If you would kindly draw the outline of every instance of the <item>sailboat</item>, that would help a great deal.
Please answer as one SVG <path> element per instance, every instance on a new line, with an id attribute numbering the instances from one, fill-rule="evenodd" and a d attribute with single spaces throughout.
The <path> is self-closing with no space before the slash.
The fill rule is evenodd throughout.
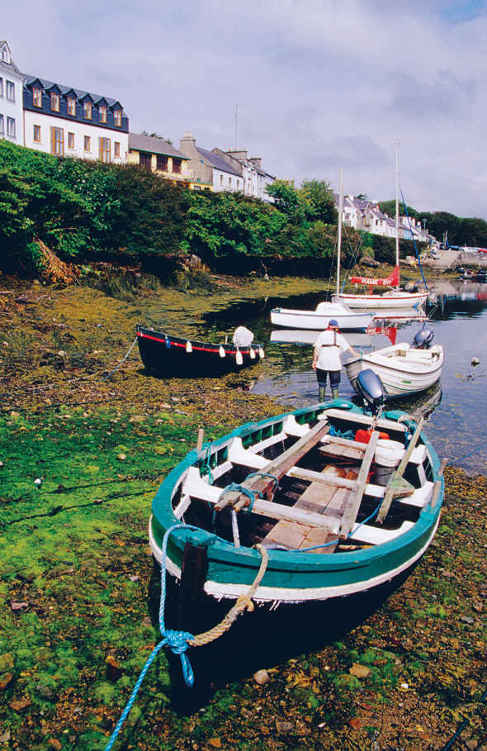
<path id="1" fill-rule="evenodd" d="M 337 293 L 332 297 L 333 302 L 346 304 L 350 308 L 371 308 L 375 310 L 386 308 L 410 308 L 425 304 L 429 292 L 409 292 L 400 289 L 399 246 L 399 172 L 398 153 L 396 149 L 395 162 L 396 183 L 395 208 L 395 268 L 389 277 L 376 279 L 367 277 L 357 276 L 349 278 L 351 283 L 364 285 L 368 287 L 368 294 L 353 294 L 340 292 L 338 288 L 339 276 L 339 262 L 337 272 Z M 372 294 L 373 287 L 391 287 L 394 289 L 379 295 Z"/>
<path id="2" fill-rule="evenodd" d="M 341 330 L 351 331 L 349 330 L 364 331 L 372 323 L 373 313 L 367 312 L 355 312 L 342 302 L 334 299 L 333 302 L 325 301 L 319 303 L 314 311 L 297 309 L 275 308 L 271 310 L 270 318 L 273 325 L 294 329 L 321 330 L 327 328 L 330 320 L 335 320 Z M 343 184 L 342 171 L 340 171 L 340 205 L 338 215 L 337 256 L 337 295 L 339 290 L 340 263 L 343 205 Z"/>

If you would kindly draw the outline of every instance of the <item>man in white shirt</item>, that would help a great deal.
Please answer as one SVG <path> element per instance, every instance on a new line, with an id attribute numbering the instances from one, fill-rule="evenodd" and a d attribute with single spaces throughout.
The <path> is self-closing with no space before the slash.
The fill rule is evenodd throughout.
<path id="1" fill-rule="evenodd" d="M 336 320 L 332 319 L 328 321 L 328 328 L 318 335 L 314 345 L 314 350 L 312 366 L 316 372 L 319 389 L 319 398 L 321 403 L 325 398 L 327 377 L 329 376 L 331 392 L 333 398 L 337 398 L 339 393 L 339 387 L 341 371 L 341 366 L 340 353 L 347 351 L 356 354 L 343 335 L 340 334 L 338 324 Z"/>

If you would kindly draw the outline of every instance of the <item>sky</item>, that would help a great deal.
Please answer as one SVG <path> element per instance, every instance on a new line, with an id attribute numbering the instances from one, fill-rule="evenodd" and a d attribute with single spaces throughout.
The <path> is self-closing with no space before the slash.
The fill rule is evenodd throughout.
<path id="1" fill-rule="evenodd" d="M 421 211 L 448 211 L 461 216 L 487 218 L 487 0 L 409 0 L 403 3 L 379 0 L 139 0 L 135 3 L 128 0 L 82 0 L 18 0 L 1 9 L 0 38 L 8 39 L 15 62 L 22 72 L 120 100 L 129 118 L 131 132 L 152 131 L 170 139 L 176 147 L 184 133 L 191 130 L 199 146 L 248 149 L 249 156 L 261 156 L 264 169 L 277 177 L 296 180 L 321 179 L 337 189 L 339 170 L 343 169 L 345 193 L 366 194 L 371 201 L 394 198 L 394 153 L 398 142 L 401 190 L 407 203 Z"/>

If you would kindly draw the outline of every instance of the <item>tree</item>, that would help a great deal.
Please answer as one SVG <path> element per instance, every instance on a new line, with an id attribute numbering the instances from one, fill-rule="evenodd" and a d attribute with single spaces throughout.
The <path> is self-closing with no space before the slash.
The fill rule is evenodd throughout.
<path id="1" fill-rule="evenodd" d="M 316 180 L 303 181 L 299 194 L 305 204 L 306 218 L 312 221 L 318 220 L 327 224 L 336 224 L 338 219 L 337 212 L 335 206 L 335 198 L 334 193 L 328 182 Z"/>
<path id="2" fill-rule="evenodd" d="M 300 195 L 293 185 L 289 181 L 283 180 L 276 180 L 271 184 L 266 187 L 266 191 L 274 200 L 274 204 L 276 208 L 287 216 L 292 223 L 299 224 L 303 222 L 306 214 L 304 202 Z"/>

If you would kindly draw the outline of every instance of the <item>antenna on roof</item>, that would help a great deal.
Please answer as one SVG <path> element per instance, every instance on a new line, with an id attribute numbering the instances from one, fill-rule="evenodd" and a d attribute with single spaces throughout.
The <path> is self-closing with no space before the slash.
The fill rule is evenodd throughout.
<path id="1" fill-rule="evenodd" d="M 238 104 L 236 104 L 235 107 L 235 121 L 234 126 L 235 124 L 234 131 L 234 147 L 236 151 L 238 147 Z"/>

